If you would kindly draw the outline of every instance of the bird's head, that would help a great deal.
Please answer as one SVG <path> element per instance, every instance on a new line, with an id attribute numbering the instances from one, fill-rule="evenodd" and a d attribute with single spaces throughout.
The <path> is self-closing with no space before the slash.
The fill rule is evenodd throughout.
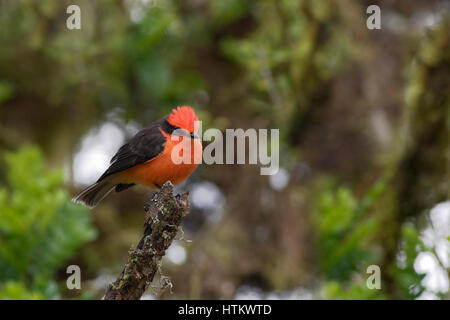
<path id="1" fill-rule="evenodd" d="M 171 126 L 178 128 L 183 130 L 181 131 L 187 131 L 188 134 L 196 139 L 198 137 L 197 133 L 199 129 L 199 124 L 195 122 L 199 120 L 193 109 L 189 106 L 179 106 L 171 111 L 173 112 L 168 116 L 167 121 Z M 176 130 L 179 131 L 181 130 Z"/>

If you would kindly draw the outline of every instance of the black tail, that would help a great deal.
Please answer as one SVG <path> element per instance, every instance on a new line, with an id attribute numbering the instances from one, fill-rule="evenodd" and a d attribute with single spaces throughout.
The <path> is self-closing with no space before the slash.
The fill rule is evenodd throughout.
<path id="1" fill-rule="evenodd" d="M 81 203 L 90 208 L 94 207 L 110 193 L 116 186 L 116 185 L 107 181 L 103 180 L 98 182 L 94 184 L 82 191 L 82 192 L 72 199 L 75 202 Z"/>

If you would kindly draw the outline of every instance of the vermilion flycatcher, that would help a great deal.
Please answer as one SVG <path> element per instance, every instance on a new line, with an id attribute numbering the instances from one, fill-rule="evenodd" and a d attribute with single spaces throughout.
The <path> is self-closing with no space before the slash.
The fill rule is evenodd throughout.
<path id="1" fill-rule="evenodd" d="M 171 114 L 155 122 L 140 131 L 128 142 L 121 147 L 111 160 L 110 166 L 95 183 L 76 196 L 73 200 L 89 207 L 94 207 L 113 190 L 120 192 L 139 183 L 152 189 L 160 188 L 165 182 L 169 181 L 176 185 L 185 180 L 196 168 L 202 157 L 202 145 L 198 135 L 198 126 L 196 122 L 198 118 L 192 108 L 188 106 L 183 106 L 172 110 Z M 189 143 L 186 149 L 180 148 L 182 154 L 183 150 L 191 150 L 190 160 L 183 163 L 174 163 L 172 156 L 172 149 L 179 143 Z M 182 136 L 172 140 L 172 135 Z"/>

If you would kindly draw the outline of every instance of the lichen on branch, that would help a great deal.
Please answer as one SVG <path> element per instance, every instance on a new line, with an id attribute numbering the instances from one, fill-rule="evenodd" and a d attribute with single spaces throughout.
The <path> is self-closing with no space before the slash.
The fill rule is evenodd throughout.
<path id="1" fill-rule="evenodd" d="M 145 206 L 145 211 L 144 234 L 138 245 L 135 249 L 130 250 L 128 260 L 123 270 L 115 282 L 111 283 L 108 287 L 104 299 L 107 300 L 136 300 L 140 298 L 153 279 L 160 266 L 162 258 L 178 233 L 180 225 L 187 214 L 189 210 L 188 193 L 173 196 L 173 186 L 170 182 L 166 182 L 159 191 L 153 194 L 150 200 Z"/>

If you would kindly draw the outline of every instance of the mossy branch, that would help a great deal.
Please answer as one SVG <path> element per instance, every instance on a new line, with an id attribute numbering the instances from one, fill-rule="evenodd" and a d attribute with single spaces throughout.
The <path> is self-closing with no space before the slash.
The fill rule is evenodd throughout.
<path id="1" fill-rule="evenodd" d="M 170 182 L 166 182 L 158 192 L 153 195 L 150 201 L 144 207 L 146 213 L 144 225 L 144 234 L 136 249 L 130 251 L 127 263 L 116 281 L 108 286 L 104 299 L 107 300 L 135 300 L 139 299 L 145 291 L 147 287 L 152 281 L 159 268 L 162 258 L 176 236 L 182 221 L 189 211 L 188 193 L 173 196 L 173 186 Z"/>

